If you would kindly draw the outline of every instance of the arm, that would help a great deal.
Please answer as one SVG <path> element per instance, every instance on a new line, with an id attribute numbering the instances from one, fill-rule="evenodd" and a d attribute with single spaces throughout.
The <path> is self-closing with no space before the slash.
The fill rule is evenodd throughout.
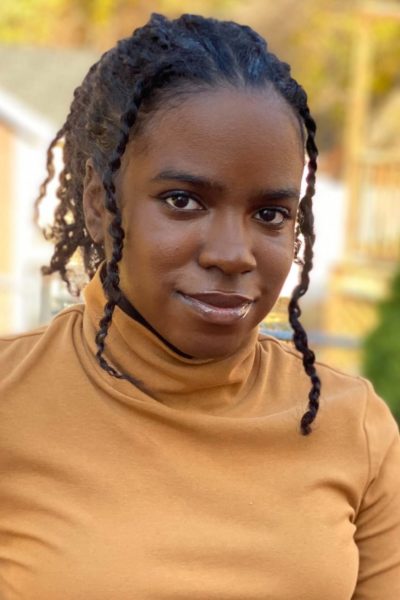
<path id="1" fill-rule="evenodd" d="M 398 428 L 386 405 L 374 393 L 371 387 L 368 383 L 369 405 L 366 415 L 365 427 L 369 452 L 370 474 L 359 512 L 357 516 L 355 540 L 359 550 L 359 572 L 357 584 L 352 600 L 400 600 L 400 440 Z"/>

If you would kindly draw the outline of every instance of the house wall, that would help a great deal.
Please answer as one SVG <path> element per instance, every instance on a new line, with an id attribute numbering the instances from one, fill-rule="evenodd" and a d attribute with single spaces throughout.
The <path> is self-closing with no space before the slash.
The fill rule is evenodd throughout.
<path id="1" fill-rule="evenodd" d="M 5 124 L 0 122 L 0 188 L 1 192 L 0 205 L 0 225 L 1 229 L 0 242 L 0 332 L 8 330 L 12 319 L 12 304 L 10 292 L 10 284 L 12 272 L 12 208 L 9 200 L 12 195 L 12 173 L 13 131 Z"/>
<path id="2" fill-rule="evenodd" d="M 41 182 L 45 176 L 45 163 L 46 149 L 49 140 L 44 136 L 38 136 L 19 128 L 15 128 L 0 120 L 0 186 L 1 191 L 0 206 L 0 335 L 21 332 L 35 327 L 41 323 L 42 279 L 39 267 L 47 262 L 51 252 L 51 246 L 44 241 L 33 220 L 33 205 Z"/>
<path id="3" fill-rule="evenodd" d="M 14 232 L 13 263 L 14 281 L 13 298 L 14 314 L 13 331 L 24 331 L 36 327 L 40 322 L 42 283 L 42 276 L 39 268 L 48 261 L 51 251 L 51 245 L 45 242 L 33 219 L 33 211 L 34 203 L 41 182 L 45 176 L 45 163 L 47 140 L 43 140 L 29 136 L 18 135 L 15 139 L 14 148 L 13 183 L 13 228 Z"/>

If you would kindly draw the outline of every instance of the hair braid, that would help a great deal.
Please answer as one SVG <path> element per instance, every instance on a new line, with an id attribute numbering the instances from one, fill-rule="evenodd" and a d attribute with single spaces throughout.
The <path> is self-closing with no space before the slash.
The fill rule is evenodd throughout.
<path id="1" fill-rule="evenodd" d="M 301 311 L 298 300 L 307 292 L 310 279 L 309 275 L 313 265 L 313 245 L 315 240 L 314 225 L 314 219 L 312 209 L 312 200 L 315 190 L 318 150 L 315 142 L 316 124 L 310 113 L 307 101 L 307 96 L 304 90 L 290 75 L 290 68 L 288 64 L 282 62 L 273 54 L 269 53 L 273 81 L 276 88 L 288 102 L 295 109 L 300 122 L 307 132 L 305 146 L 308 158 L 307 164 L 306 187 L 305 193 L 299 204 L 297 221 L 295 233 L 296 237 L 294 252 L 294 259 L 301 267 L 299 284 L 294 288 L 288 307 L 289 321 L 293 330 L 293 341 L 296 348 L 302 355 L 304 369 L 311 381 L 311 387 L 308 397 L 308 409 L 304 414 L 300 422 L 301 432 L 307 436 L 311 431 L 310 425 L 314 421 L 318 411 L 321 388 L 321 382 L 317 374 L 315 366 L 315 353 L 309 348 L 307 334 L 300 321 Z M 300 234 L 304 240 L 303 257 L 299 255 L 301 247 Z"/>
<path id="2" fill-rule="evenodd" d="M 170 64 L 161 64 L 146 82 L 142 79 L 137 80 L 130 105 L 120 119 L 120 134 L 115 149 L 111 154 L 109 162 L 103 174 L 102 182 L 105 193 L 105 207 L 113 217 L 109 230 L 113 245 L 111 259 L 106 262 L 106 275 L 104 281 L 104 289 L 108 299 L 104 309 L 104 316 L 99 323 L 99 329 L 96 335 L 97 352 L 96 357 L 100 365 L 110 374 L 120 379 L 126 379 L 143 389 L 143 383 L 130 375 L 120 373 L 108 364 L 103 355 L 105 348 L 105 339 L 112 321 L 112 317 L 116 306 L 121 296 L 120 285 L 119 265 L 123 251 L 123 242 L 125 235 L 122 225 L 122 219 L 121 212 L 116 199 L 116 189 L 114 181 L 114 177 L 121 165 L 121 159 L 128 144 L 132 129 L 137 121 L 139 107 L 151 89 L 161 83 L 162 79 L 171 75 Z"/>
<path id="3" fill-rule="evenodd" d="M 99 324 L 99 329 L 95 338 L 97 349 L 96 357 L 101 367 L 114 377 L 121 379 L 126 379 L 139 387 L 143 387 L 143 383 L 130 375 L 121 373 L 110 366 L 103 356 L 105 345 L 105 339 L 108 333 L 115 307 L 121 296 L 120 288 L 119 263 L 122 257 L 123 249 L 123 242 L 125 235 L 122 225 L 122 216 L 116 200 L 116 190 L 114 180 L 114 174 L 120 169 L 121 159 L 129 140 L 130 131 L 136 120 L 143 92 L 142 81 L 138 80 L 133 96 L 132 104 L 120 119 L 120 137 L 115 149 L 111 155 L 108 166 L 103 174 L 102 182 L 105 192 L 105 207 L 114 217 L 108 229 L 113 243 L 111 259 L 106 262 L 106 275 L 104 283 L 104 287 L 108 300 L 104 308 L 104 315 Z"/>
<path id="4" fill-rule="evenodd" d="M 119 265 L 123 251 L 123 242 L 125 235 L 122 225 L 122 219 L 121 212 L 116 199 L 116 189 L 114 181 L 114 177 L 121 165 L 121 159 L 128 144 L 132 129 L 137 121 L 139 107 L 151 89 L 159 85 L 163 77 L 167 77 L 172 73 L 169 65 L 161 64 L 146 83 L 140 78 L 136 83 L 131 104 L 120 119 L 120 135 L 115 148 L 110 157 L 109 163 L 103 174 L 102 182 L 105 193 L 105 206 L 114 218 L 109 227 L 109 232 L 113 243 L 111 259 L 106 262 L 106 274 L 103 285 L 108 299 L 104 309 L 104 316 L 99 323 L 99 329 L 96 335 L 97 352 L 96 357 L 100 365 L 110 374 L 120 379 L 126 379 L 143 389 L 143 383 L 130 375 L 120 373 L 108 364 L 103 355 L 105 348 L 105 339 L 112 321 L 112 317 L 116 306 L 121 296 L 120 285 Z"/>
<path id="5" fill-rule="evenodd" d="M 45 179 L 41 184 L 39 190 L 39 194 L 35 200 L 34 205 L 34 219 L 36 223 L 39 219 L 39 207 L 42 201 L 45 196 L 47 191 L 47 187 L 50 182 L 54 177 L 55 173 L 55 169 L 53 164 L 54 160 L 54 149 L 62 138 L 65 130 L 65 125 L 57 132 L 55 138 L 51 142 L 47 150 L 46 157 L 46 165 L 47 175 Z M 43 230 L 43 232 L 45 239 L 49 239 L 49 233 L 47 230 Z"/>
<path id="6" fill-rule="evenodd" d="M 307 335 L 299 319 L 301 312 L 298 301 L 307 291 L 309 284 L 309 275 L 313 265 L 313 245 L 315 240 L 314 225 L 314 219 L 312 209 L 312 199 L 315 192 L 315 181 L 318 151 L 315 142 L 316 124 L 310 115 L 308 107 L 300 111 L 307 131 L 306 149 L 309 158 L 307 167 L 308 171 L 306 178 L 306 192 L 299 205 L 299 230 L 304 238 L 304 253 L 300 281 L 293 291 L 289 306 L 289 319 L 294 332 L 293 339 L 295 346 L 303 355 L 303 363 L 305 371 L 311 380 L 311 388 L 308 396 L 309 400 L 308 410 L 304 414 L 301 420 L 301 431 L 305 436 L 311 432 L 311 424 L 315 419 L 318 411 L 321 383 L 315 368 L 315 353 L 309 348 Z"/>
<path id="7" fill-rule="evenodd" d="M 68 116 L 64 124 L 50 144 L 47 153 L 47 176 L 40 187 L 40 192 L 34 204 L 35 221 L 38 219 L 40 205 L 45 196 L 48 185 L 55 175 L 54 160 L 54 149 L 59 142 L 63 141 L 63 157 L 64 167 L 59 176 L 59 184 L 57 188 L 56 195 L 59 201 L 55 209 L 53 226 L 43 229 L 44 238 L 54 242 L 54 251 L 50 261 L 50 265 L 41 267 L 42 274 L 49 275 L 58 271 L 72 296 L 79 296 L 81 289 L 81 285 L 74 281 L 71 271 L 67 266 L 69 261 L 79 247 L 83 250 L 85 270 L 91 278 L 97 269 L 97 265 L 104 259 L 104 250 L 101 246 L 94 243 L 86 230 L 81 199 L 83 187 L 83 179 L 84 171 L 81 166 L 85 158 L 80 145 L 75 145 L 72 140 L 77 129 L 85 127 L 85 111 L 90 99 L 90 91 L 89 84 L 95 77 L 100 60 L 90 68 L 82 85 L 75 89 L 73 99 Z M 97 261 L 93 261 L 94 256 L 98 257 Z M 86 259 L 90 254 L 90 260 Z"/>

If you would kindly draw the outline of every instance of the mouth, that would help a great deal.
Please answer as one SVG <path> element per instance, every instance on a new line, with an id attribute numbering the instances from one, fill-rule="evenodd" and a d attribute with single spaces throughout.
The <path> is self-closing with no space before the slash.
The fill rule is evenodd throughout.
<path id="1" fill-rule="evenodd" d="M 244 318 L 250 310 L 254 302 L 252 298 L 235 293 L 215 292 L 209 292 L 198 294 L 186 294 L 182 292 L 178 292 L 178 296 L 182 302 L 205 320 L 212 323 L 230 325 Z"/>

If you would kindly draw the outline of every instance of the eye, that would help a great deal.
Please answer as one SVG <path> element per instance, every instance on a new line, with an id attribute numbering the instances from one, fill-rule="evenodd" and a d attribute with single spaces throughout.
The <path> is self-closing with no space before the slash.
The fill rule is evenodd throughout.
<path id="1" fill-rule="evenodd" d="M 255 216 L 256 219 L 268 225 L 277 226 L 283 225 L 284 221 L 289 218 L 290 218 L 290 214 L 289 210 L 282 207 L 278 208 L 272 207 L 267 207 L 258 211 Z"/>
<path id="2" fill-rule="evenodd" d="M 198 210 L 204 210 L 204 207 L 195 199 L 188 194 L 183 192 L 175 192 L 163 197 L 164 202 L 165 202 L 174 209 L 183 211 Z"/>

